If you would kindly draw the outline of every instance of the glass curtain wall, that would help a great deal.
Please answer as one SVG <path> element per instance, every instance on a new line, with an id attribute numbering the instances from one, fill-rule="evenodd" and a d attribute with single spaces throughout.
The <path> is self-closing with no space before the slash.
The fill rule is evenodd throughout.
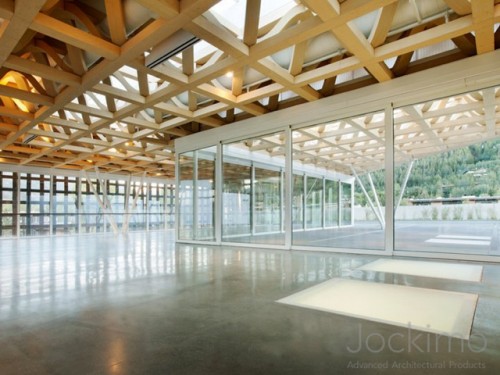
<path id="1" fill-rule="evenodd" d="M 99 205 L 90 185 L 92 183 L 97 193 L 100 197 L 103 197 L 103 192 L 100 185 L 96 179 L 86 180 L 88 179 L 82 179 L 81 184 L 81 220 L 81 233 L 94 233 L 105 232 L 106 226 L 105 212 L 103 212 L 102 207 Z"/>
<path id="2" fill-rule="evenodd" d="M 305 197 L 304 191 L 305 181 L 305 174 L 295 174 L 294 172 L 293 178 L 292 211 L 292 224 L 293 230 L 299 230 L 304 229 L 304 225 L 305 203 L 304 201 Z M 337 223 L 333 224 L 337 226 Z"/>
<path id="3" fill-rule="evenodd" d="M 344 226 L 349 226 L 353 224 L 352 209 L 352 184 L 340 183 L 341 197 L 341 224 Z"/>
<path id="4" fill-rule="evenodd" d="M 310 176 L 306 176 L 306 185 L 305 196 L 306 206 L 305 204 L 306 213 L 305 228 L 310 229 L 315 229 L 323 227 L 323 193 L 324 188 L 323 184 L 323 180 L 324 179 Z"/>
<path id="5" fill-rule="evenodd" d="M 380 111 L 318 125 L 295 129 L 292 134 L 292 145 L 294 179 L 293 180 L 293 245 L 384 250 L 385 206 L 385 119 L 384 112 Z"/>
<path id="6" fill-rule="evenodd" d="M 0 236 L 4 237 L 15 236 L 18 234 L 19 217 L 18 214 L 18 174 L 10 172 L 0 172 L 0 212 L 1 216 L 0 225 Z"/>
<path id="7" fill-rule="evenodd" d="M 165 199 L 166 199 L 165 226 L 166 229 L 175 229 L 175 212 L 176 208 L 175 185 L 166 185 Z"/>
<path id="8" fill-rule="evenodd" d="M 240 142 L 223 145 L 223 165 L 222 172 L 223 176 L 222 195 L 222 240 L 228 242 L 255 243 L 263 243 L 271 245 L 283 245 L 285 238 L 283 228 L 283 214 L 285 139 L 284 132 L 248 139 Z"/>
<path id="9" fill-rule="evenodd" d="M 188 152 L 179 155 L 178 160 L 178 202 L 179 206 L 178 221 L 178 238 L 182 240 L 194 240 L 194 235 L 193 227 L 194 219 L 193 217 L 194 213 L 194 177 L 194 152 Z"/>
<path id="10" fill-rule="evenodd" d="M 195 238 L 199 240 L 206 240 L 211 241 L 215 240 L 215 162 L 216 148 L 214 147 L 208 149 L 197 151 L 197 176 L 196 183 L 197 205 L 196 209 L 197 213 L 195 220 L 196 225 Z"/>
<path id="11" fill-rule="evenodd" d="M 255 233 L 276 233 L 282 231 L 282 216 L 283 212 L 282 208 L 283 196 L 283 178 L 281 170 L 277 169 L 269 169 L 254 167 L 254 182 L 253 187 L 255 191 L 254 196 L 254 207 Z"/>
<path id="12" fill-rule="evenodd" d="M 222 145 L 221 218 L 222 242 L 284 245 L 284 230 L 286 183 L 291 185 L 290 198 L 291 248 L 326 248 L 394 251 L 398 254 L 420 253 L 500 256 L 499 220 L 500 215 L 500 87 L 492 87 L 394 108 L 389 120 L 384 115 L 389 108 L 320 124 L 286 129 L 291 138 L 286 139 L 284 131 L 270 135 L 257 136 Z M 180 155 L 180 182 L 183 187 L 186 210 L 191 210 L 194 171 L 193 152 Z M 394 217 L 394 233 L 386 222 L 386 195 L 392 196 L 393 204 L 387 208 Z M 385 239 L 394 235 L 394 247 L 386 249 Z M 386 129 L 393 125 L 393 140 L 386 139 Z M 189 224 L 193 216 L 191 211 L 186 222 L 182 213 L 179 218 Z M 291 180 L 286 179 L 285 170 L 291 170 Z M 385 167 L 394 163 L 394 169 L 386 172 Z M 391 180 L 389 173 L 393 173 L 391 186 L 386 186 L 386 181 Z M 386 160 L 387 151 L 392 152 L 391 160 Z M 284 151 L 290 146 L 290 156 Z M 292 165 L 285 165 L 290 158 Z"/>
<path id="13" fill-rule="evenodd" d="M 133 231 L 136 230 L 143 230 L 149 228 L 147 227 L 148 217 L 151 216 L 155 216 L 153 209 L 149 210 L 146 206 L 147 197 L 148 193 L 148 183 L 136 181 L 130 183 L 129 200 L 129 211 L 130 215 L 128 225 L 129 230 Z M 158 229 L 154 226 L 149 229 Z M 156 220 L 152 220 L 153 222 Z"/>
<path id="14" fill-rule="evenodd" d="M 50 234 L 50 203 L 51 179 L 49 175 L 30 174 L 20 173 L 20 235 L 25 236 L 47 235 Z"/>
<path id="15" fill-rule="evenodd" d="M 394 155 L 396 166 L 394 171 L 395 203 L 395 250 L 476 255 L 500 255 L 499 227 L 500 209 L 500 141 L 498 137 L 500 126 L 500 89 L 496 87 L 452 96 L 394 109 L 395 139 Z"/>
<path id="16" fill-rule="evenodd" d="M 91 180 L 94 188 L 103 204 L 109 203 L 110 209 L 105 213 L 92 190 L 90 183 L 84 177 L 49 175 L 0 171 L 0 237 L 57 235 L 85 233 L 112 232 L 113 228 L 109 221 L 110 216 L 120 231 L 173 228 L 175 210 L 173 208 L 175 186 L 157 182 L 144 182 L 139 193 L 140 182 L 125 180 L 116 179 L 104 180 L 100 183 L 95 179 Z M 149 205 L 146 207 L 146 197 L 149 197 Z M 128 211 L 126 207 L 127 201 L 128 194 Z"/>
<path id="17" fill-rule="evenodd" d="M 78 233 L 79 221 L 79 210 L 78 193 L 79 185 L 76 177 L 71 177 L 53 176 L 53 183 L 52 194 L 54 215 L 52 216 L 53 230 L 53 234 L 71 234 Z"/>
<path id="18" fill-rule="evenodd" d="M 339 182 L 331 180 L 325 180 L 325 202 L 324 200 L 325 207 L 325 211 L 324 217 L 325 223 L 325 227 L 334 227 L 338 225 L 339 219 Z"/>
<path id="19" fill-rule="evenodd" d="M 146 185 L 144 190 L 149 192 L 147 199 L 148 208 L 147 206 L 148 217 L 146 218 L 144 214 L 144 209 L 134 215 L 138 220 L 142 219 L 144 228 L 147 225 L 149 229 L 163 229 L 165 224 L 165 218 L 166 186 L 163 184 L 159 184 L 154 182 Z M 141 197 L 143 205 L 146 201 L 146 193 Z"/>
<path id="20" fill-rule="evenodd" d="M 229 157 L 224 157 L 223 168 L 223 177 L 224 181 L 223 188 L 223 213 L 222 220 L 223 224 L 222 231 L 223 240 L 228 240 L 234 238 L 238 238 L 243 241 L 247 240 L 252 234 L 253 213 L 252 209 L 252 167 L 248 165 L 237 164 L 237 160 L 228 161 Z M 241 163 L 247 162 L 242 160 Z"/>
<path id="21" fill-rule="evenodd" d="M 215 241 L 215 176 L 216 148 L 212 147 L 205 149 L 181 154 L 179 157 L 178 174 L 179 186 L 179 212 L 178 235 L 180 239 L 190 240 L 211 241 Z"/>

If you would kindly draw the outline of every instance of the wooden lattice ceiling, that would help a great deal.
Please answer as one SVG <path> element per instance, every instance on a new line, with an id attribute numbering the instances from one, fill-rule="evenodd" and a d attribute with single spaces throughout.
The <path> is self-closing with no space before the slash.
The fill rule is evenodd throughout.
<path id="1" fill-rule="evenodd" d="M 5 163 L 83 170 L 97 168 L 107 172 L 141 174 L 172 177 L 174 172 L 173 139 L 318 99 L 471 56 L 490 52 L 500 47 L 500 0 L 344 0 L 303 0 L 289 1 L 285 10 L 273 10 L 274 17 L 260 14 L 270 0 L 222 0 L 222 2 L 242 3 L 245 9 L 242 24 L 236 25 L 221 17 L 217 0 L 67 0 L 0 0 L 0 162 Z M 152 69 L 145 66 L 145 58 L 151 49 L 182 28 L 202 40 L 204 48 L 191 47 Z"/>

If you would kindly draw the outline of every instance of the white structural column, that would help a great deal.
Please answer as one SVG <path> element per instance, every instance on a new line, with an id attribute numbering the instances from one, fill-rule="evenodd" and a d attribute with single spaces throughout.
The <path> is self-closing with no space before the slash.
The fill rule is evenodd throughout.
<path id="1" fill-rule="evenodd" d="M 82 207 L 83 209 L 81 189 L 82 180 L 80 177 L 76 177 L 77 200 L 77 214 L 76 218 L 77 222 L 77 233 L 82 233 Z"/>
<path id="2" fill-rule="evenodd" d="M 385 109 L 385 137 L 386 141 L 385 146 L 385 204 L 386 208 L 385 213 L 385 220 L 386 224 L 385 229 L 385 251 L 390 254 L 392 254 L 394 249 L 394 190 L 394 178 L 393 174 L 394 168 L 394 129 L 393 106 L 391 102 Z"/>
<path id="3" fill-rule="evenodd" d="M 124 210 L 124 218 L 122 228 L 122 232 L 125 233 L 128 231 L 128 222 L 130 217 L 129 212 L 129 200 L 131 188 L 131 175 L 129 175 L 126 181 L 125 191 Z"/>
<path id="4" fill-rule="evenodd" d="M 175 162 L 175 175 L 176 179 L 175 200 L 174 202 L 175 206 L 175 218 L 174 222 L 176 238 L 178 241 L 180 238 L 180 184 L 181 180 L 180 171 L 180 153 L 176 153 Z"/>
<path id="5" fill-rule="evenodd" d="M 131 176 L 129 176 L 127 183 L 125 203 L 125 216 L 123 225 L 122 229 L 122 233 L 127 233 L 129 228 L 130 218 L 134 213 L 137 207 L 137 202 L 143 189 L 145 175 L 145 171 L 141 178 L 139 188 L 135 192 L 131 208 L 129 208 L 129 203 L 131 180 Z M 146 217 L 148 217 L 148 210 L 146 204 Z"/>
<path id="6" fill-rule="evenodd" d="M 256 186 L 255 173 L 255 167 L 252 161 L 251 168 L 250 187 L 251 191 L 250 206 L 250 233 L 252 236 L 255 235 L 256 231 L 256 213 L 255 200 L 256 194 L 255 190 Z"/>
<path id="7" fill-rule="evenodd" d="M 118 227 L 112 215 L 112 210 L 109 206 L 109 201 L 105 194 L 104 185 L 100 178 L 97 174 L 97 183 L 99 183 L 103 192 L 103 200 L 99 195 L 94 185 L 86 170 L 85 172 L 85 176 L 94 195 L 98 204 L 101 208 L 105 217 L 108 221 L 112 227 L 115 234 L 119 233 Z M 98 173 L 97 168 L 96 169 L 96 173 Z"/>
<path id="8" fill-rule="evenodd" d="M 343 186 L 342 182 L 339 181 L 338 194 L 339 194 L 338 203 L 338 225 L 340 228 L 343 224 L 342 225 L 343 219 L 343 212 L 342 207 L 343 201 L 342 203 Z"/>
<path id="9" fill-rule="evenodd" d="M 219 141 L 216 146 L 215 173 L 215 240 L 219 245 L 222 241 L 222 223 L 223 201 L 223 179 L 222 170 L 223 166 L 222 161 L 222 145 Z"/>
<path id="10" fill-rule="evenodd" d="M 379 200 L 378 193 L 374 185 L 371 173 L 367 173 L 367 175 L 374 198 L 375 199 L 376 207 L 378 210 L 380 218 L 383 220 L 385 227 L 385 222 L 384 213 L 382 210 L 382 208 Z"/>
<path id="11" fill-rule="evenodd" d="M 149 181 L 147 184 L 146 182 L 146 186 L 145 205 L 145 211 L 146 221 L 145 226 L 146 224 L 146 230 L 148 231 L 150 227 L 150 207 L 149 209 L 150 201 L 151 184 Z"/>
<path id="12" fill-rule="evenodd" d="M 307 187 L 308 181 L 308 177 L 305 173 L 303 176 L 303 186 L 302 205 L 303 203 L 302 211 L 302 215 L 303 221 L 302 226 L 305 231 L 307 228 L 307 222 L 306 224 L 307 218 L 307 199 L 308 191 Z"/>
<path id="13" fill-rule="evenodd" d="M 322 213 L 321 226 L 323 229 L 327 226 L 325 225 L 326 221 L 325 219 L 326 207 L 325 209 L 326 203 L 326 180 L 324 176 L 322 179 L 322 197 L 321 201 Z"/>
<path id="14" fill-rule="evenodd" d="M 285 175 L 284 171 L 280 168 L 280 190 L 279 219 L 280 227 L 279 231 L 284 234 L 284 226 L 285 228 L 284 221 L 284 214 L 285 194 Z"/>
<path id="15" fill-rule="evenodd" d="M 54 233 L 54 224 L 56 223 L 57 219 L 57 215 L 56 211 L 57 207 L 57 204 L 54 204 L 55 197 L 54 190 L 54 177 L 52 174 L 49 178 L 49 235 L 53 235 Z M 56 207 L 56 209 L 53 208 Z"/>
<path id="16" fill-rule="evenodd" d="M 413 167 L 414 161 L 413 159 L 408 165 L 403 181 L 401 185 L 401 190 L 395 205 L 394 212 L 396 212 L 399 207 L 405 192 L 406 186 Z"/>
<path id="17" fill-rule="evenodd" d="M 194 240 L 198 239 L 199 215 L 199 206 L 198 173 L 198 151 L 194 151 L 193 154 L 193 195 L 192 193 L 193 199 L 193 209 L 192 232 L 192 236 Z M 148 207 L 149 205 L 149 198 L 148 200 Z M 149 223 L 148 226 L 149 229 Z"/>
<path id="18" fill-rule="evenodd" d="M 16 235 L 18 238 L 21 234 L 20 229 L 21 229 L 20 222 L 21 224 L 20 207 L 20 200 L 21 202 L 20 195 L 20 188 L 21 180 L 20 173 L 16 172 L 13 176 L 13 180 L 15 185 L 15 197 L 16 197 L 14 205 L 15 205 L 16 228 Z"/>
<path id="19" fill-rule="evenodd" d="M 285 243 L 285 248 L 290 249 L 292 245 L 293 221 L 293 162 L 292 158 L 293 154 L 292 149 L 292 131 L 290 127 L 287 127 L 285 131 L 286 132 L 285 137 L 285 192 L 284 213 Z"/>
<path id="20" fill-rule="evenodd" d="M 379 212 L 376 208 L 372 200 L 366 190 L 363 183 L 362 182 L 354 168 L 351 165 L 351 169 L 356 180 L 360 186 L 362 190 L 363 194 L 364 194 L 370 206 L 381 226 L 383 229 L 385 226 L 384 221 L 380 216 Z M 354 187 L 352 187 L 351 190 L 354 190 Z"/>
<path id="21" fill-rule="evenodd" d="M 496 118 L 496 105 L 495 88 L 491 87 L 493 88 L 488 88 L 483 90 L 482 94 L 483 98 L 483 102 L 485 114 L 485 121 L 487 129 L 488 135 L 492 137 L 495 136 Z"/>

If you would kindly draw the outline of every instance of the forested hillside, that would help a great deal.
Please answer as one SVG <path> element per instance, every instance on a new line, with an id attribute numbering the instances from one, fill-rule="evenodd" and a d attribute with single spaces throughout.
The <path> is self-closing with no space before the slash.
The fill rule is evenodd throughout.
<path id="1" fill-rule="evenodd" d="M 500 140 L 495 140 L 441 153 L 415 161 L 404 195 L 404 199 L 420 198 L 459 197 L 470 195 L 479 196 L 500 196 Z M 382 170 L 371 174 L 382 204 L 384 204 L 384 174 Z M 403 165 L 396 168 L 394 177 L 395 185 L 395 196 L 399 196 L 400 186 L 403 182 L 406 171 L 408 165 Z M 356 186 L 356 202 L 365 206 L 366 200 L 358 183 Z M 362 180 L 366 189 L 370 190 L 368 180 L 364 176 Z"/>

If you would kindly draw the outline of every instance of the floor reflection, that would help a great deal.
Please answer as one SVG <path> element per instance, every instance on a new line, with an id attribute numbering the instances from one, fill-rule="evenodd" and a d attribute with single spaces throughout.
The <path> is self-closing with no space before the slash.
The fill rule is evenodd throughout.
<path id="1" fill-rule="evenodd" d="M 333 254 L 317 254 L 260 249 L 175 245 L 173 231 L 136 232 L 121 236 L 107 234 L 75 236 L 13 239 L 0 241 L 0 319 L 18 317 L 23 313 L 42 311 L 56 312 L 70 310 L 100 296 L 119 299 L 130 293 L 134 286 L 133 281 L 148 279 L 161 284 L 162 277 L 173 277 L 178 287 L 204 282 L 218 282 L 224 288 L 221 280 L 229 275 L 245 280 L 247 292 L 254 296 L 272 280 L 274 286 L 282 290 L 290 290 L 334 277 L 350 275 L 351 270 L 365 262 L 361 259 Z"/>

